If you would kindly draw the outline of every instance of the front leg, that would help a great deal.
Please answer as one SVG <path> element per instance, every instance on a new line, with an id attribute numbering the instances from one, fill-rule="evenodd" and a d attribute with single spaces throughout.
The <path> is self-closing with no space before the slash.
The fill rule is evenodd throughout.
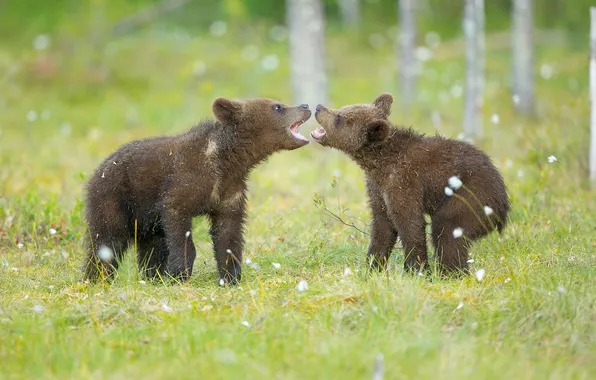
<path id="1" fill-rule="evenodd" d="M 192 220 L 191 216 L 184 212 L 174 209 L 170 209 L 164 216 L 164 227 L 168 253 L 166 268 L 167 274 L 174 278 L 184 281 L 188 280 L 192 273 L 194 261 L 196 257 L 196 251 L 191 234 Z"/>
<path id="2" fill-rule="evenodd" d="M 245 217 L 245 201 L 243 196 L 235 206 L 225 210 L 219 210 L 211 214 L 211 225 L 210 232 L 213 242 L 214 253 L 220 278 L 225 283 L 235 285 L 241 281 L 241 267 L 244 241 L 243 237 Z"/>
<path id="3" fill-rule="evenodd" d="M 380 271 L 387 270 L 388 261 L 397 238 L 397 232 L 387 214 L 387 208 L 382 198 L 376 189 L 369 185 L 368 190 L 373 219 L 371 229 L 371 237 L 367 255 L 367 261 L 371 269 L 375 269 Z"/>

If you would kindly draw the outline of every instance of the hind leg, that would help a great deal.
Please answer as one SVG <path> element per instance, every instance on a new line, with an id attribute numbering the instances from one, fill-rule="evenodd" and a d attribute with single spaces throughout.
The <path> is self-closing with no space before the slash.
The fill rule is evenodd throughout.
<path id="1" fill-rule="evenodd" d="M 165 234 L 162 229 L 154 234 L 142 237 L 138 242 L 137 251 L 138 249 L 138 261 L 139 269 L 147 279 L 155 279 L 164 274 L 169 251 L 168 250 Z"/>
<path id="2" fill-rule="evenodd" d="M 117 204 L 108 200 L 102 203 L 97 207 L 88 206 L 87 213 L 87 218 L 89 225 L 89 230 L 87 254 L 84 264 L 84 278 L 91 281 L 104 280 L 111 280 L 125 251 L 128 247 L 129 235 L 125 214 L 123 214 Z"/>
<path id="3" fill-rule="evenodd" d="M 438 256 L 441 271 L 445 273 L 461 272 L 467 274 L 469 273 L 468 260 L 468 253 L 472 242 L 486 235 L 489 231 L 486 224 L 486 220 L 480 218 L 478 212 L 474 212 L 461 200 L 451 198 L 432 218 L 432 239 Z M 454 236 L 454 230 L 462 229 L 462 236 Z"/>

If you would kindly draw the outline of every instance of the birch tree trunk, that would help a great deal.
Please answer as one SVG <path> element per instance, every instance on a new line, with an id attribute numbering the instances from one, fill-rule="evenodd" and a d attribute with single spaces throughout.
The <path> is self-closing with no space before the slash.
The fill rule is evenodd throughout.
<path id="1" fill-rule="evenodd" d="M 463 26 L 466 44 L 466 73 L 464 114 L 463 131 L 464 139 L 468 141 L 475 141 L 480 135 L 480 123 L 478 102 L 479 96 L 479 61 L 477 32 L 478 33 L 476 0 L 466 0 L 464 12 Z"/>
<path id="2" fill-rule="evenodd" d="M 591 21 L 590 34 L 590 99 L 591 105 L 590 128 L 589 176 L 592 188 L 596 188 L 596 7 L 591 7 L 590 10 Z"/>
<path id="3" fill-rule="evenodd" d="M 339 10 L 340 8 L 341 17 L 345 25 L 351 28 L 358 28 L 360 21 L 360 0 L 338 0 Z"/>
<path id="4" fill-rule="evenodd" d="M 477 59 L 477 78 L 476 82 L 477 88 L 477 98 L 476 102 L 477 108 L 477 135 L 481 137 L 483 130 L 483 117 L 484 95 L 486 76 L 486 65 L 485 30 L 485 11 L 484 0 L 475 0 L 475 12 Z"/>
<path id="5" fill-rule="evenodd" d="M 322 5 L 320 0 L 287 0 L 287 21 L 289 32 L 290 68 L 294 100 L 296 104 L 308 103 L 313 109 L 319 103 L 325 104 L 328 102 L 327 78 L 325 68 L 324 14 Z"/>
<path id="6" fill-rule="evenodd" d="M 414 9 L 415 0 L 398 0 L 399 24 L 400 29 L 398 33 L 398 62 L 400 75 L 402 104 L 407 112 L 415 101 L 415 79 L 417 68 L 417 63 L 415 55 L 416 31 L 416 27 Z"/>
<path id="7" fill-rule="evenodd" d="M 534 87 L 533 64 L 533 29 L 532 0 L 513 0 L 512 21 L 512 32 L 513 80 L 513 98 L 515 106 L 518 112 L 525 115 L 532 115 L 534 112 Z"/>

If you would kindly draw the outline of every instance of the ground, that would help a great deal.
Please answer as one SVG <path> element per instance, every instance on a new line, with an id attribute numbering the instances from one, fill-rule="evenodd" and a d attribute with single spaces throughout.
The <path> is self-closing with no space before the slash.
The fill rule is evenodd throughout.
<path id="1" fill-rule="evenodd" d="M 270 96 L 292 104 L 285 42 L 261 41 L 248 50 L 241 39 L 146 31 L 107 44 L 104 61 L 90 65 L 95 50 L 81 45 L 73 56 L 68 44 L 55 41 L 49 50 L 35 51 L 28 46 L 0 46 L 0 79 L 3 88 L 0 103 L 0 378 L 123 378 L 127 377 L 234 378 L 368 378 L 382 370 L 387 378 L 537 378 L 593 378 L 596 374 L 596 296 L 594 286 L 596 207 L 594 193 L 585 186 L 588 129 L 587 46 L 575 50 L 559 44 L 540 45 L 536 56 L 538 118 L 525 120 L 514 113 L 509 86 L 509 61 L 507 47 L 488 37 L 488 60 L 483 140 L 479 142 L 503 172 L 513 203 L 510 223 L 502 236 L 494 234 L 472 248 L 472 272 L 484 270 L 485 275 L 450 281 L 404 276 L 401 271 L 403 256 L 399 248 L 393 252 L 390 274 L 365 278 L 363 271 L 368 236 L 321 213 L 314 201 L 324 198 L 327 207 L 367 232 L 368 213 L 362 171 L 346 157 L 311 143 L 301 150 L 277 154 L 251 174 L 246 257 L 250 259 L 239 287 L 219 287 L 205 220 L 197 219 L 193 232 L 199 254 L 191 282 L 172 285 L 144 282 L 138 276 L 131 256 L 113 286 L 80 283 L 85 229 L 81 195 L 87 176 L 106 155 L 125 142 L 150 135 L 179 133 L 202 118 L 210 117 L 210 103 L 218 96 L 239 97 Z M 431 134 L 438 132 L 455 138 L 461 130 L 464 62 L 460 43 L 446 42 L 438 47 L 419 81 L 419 106 L 409 115 L 400 109 L 398 79 L 390 41 L 376 49 L 354 44 L 343 36 L 328 37 L 332 106 L 368 101 L 382 91 L 391 91 L 396 98 L 391 121 Z M 358 49 L 349 61 L 341 58 L 347 49 Z M 314 118 L 301 129 L 304 135 L 314 128 Z M 306 280 L 309 289 L 298 292 L 299 281 Z"/>

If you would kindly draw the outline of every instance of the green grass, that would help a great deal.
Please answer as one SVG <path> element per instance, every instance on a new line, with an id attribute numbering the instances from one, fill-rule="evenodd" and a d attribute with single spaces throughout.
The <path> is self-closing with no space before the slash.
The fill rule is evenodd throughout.
<path id="1" fill-rule="evenodd" d="M 108 43 L 102 71 L 88 65 L 96 56 L 93 48 L 57 41 L 46 54 L 22 48 L 0 46 L 0 108 L 0 378 L 372 378 L 378 354 L 382 354 L 385 378 L 450 379 L 590 379 L 596 375 L 596 296 L 594 288 L 596 205 L 583 179 L 587 165 L 588 105 L 586 53 L 561 46 L 540 46 L 535 64 L 554 63 L 555 75 L 547 81 L 537 75 L 538 118 L 529 121 L 514 114 L 508 88 L 509 58 L 506 50 L 489 51 L 483 147 L 503 172 L 514 204 L 510 224 L 502 236 L 492 235 L 474 246 L 472 270 L 486 269 L 485 279 L 430 280 L 402 275 L 402 251 L 395 249 L 389 275 L 363 276 L 367 237 L 320 214 L 312 201 L 318 193 L 331 209 L 348 208 L 348 215 L 369 221 L 362 171 L 343 155 L 311 144 L 300 150 L 275 155 L 251 174 L 246 253 L 261 269 L 245 266 L 242 284 L 235 288 L 219 288 L 205 221 L 198 218 L 192 233 L 198 243 L 198 256 L 190 283 L 174 285 L 140 282 L 130 254 L 113 286 L 80 283 L 84 232 L 82 189 L 88 174 L 108 154 L 126 141 L 151 135 L 179 133 L 200 119 L 211 117 L 210 104 L 216 96 L 243 97 L 268 96 L 292 103 L 285 43 L 267 42 L 266 33 L 257 28 L 248 33 L 221 38 L 148 32 Z M 462 98 L 441 95 L 463 80 L 464 62 L 456 43 L 445 43 L 425 66 L 427 75 L 420 79 L 418 105 L 410 117 L 401 111 L 391 42 L 377 51 L 333 34 L 328 42 L 333 105 L 372 101 L 380 91 L 391 91 L 397 97 L 391 120 L 433 134 L 432 111 L 441 113 L 440 132 L 453 138 L 461 131 Z M 268 73 L 255 61 L 243 61 L 240 50 L 249 40 L 256 44 L 260 55 L 278 54 L 281 67 Z M 197 59 L 208 67 L 201 77 L 191 75 Z M 302 278 L 310 288 L 300 294 L 295 288 Z M 36 110 L 38 119 L 27 123 L 27 111 Z M 489 123 L 493 112 L 500 115 L 499 125 Z M 554 165 L 546 162 L 551 153 L 559 159 Z M 39 116 L 48 109 L 49 119 Z M 344 277 L 346 266 L 353 274 Z M 335 175 L 338 187 L 331 187 Z"/>

